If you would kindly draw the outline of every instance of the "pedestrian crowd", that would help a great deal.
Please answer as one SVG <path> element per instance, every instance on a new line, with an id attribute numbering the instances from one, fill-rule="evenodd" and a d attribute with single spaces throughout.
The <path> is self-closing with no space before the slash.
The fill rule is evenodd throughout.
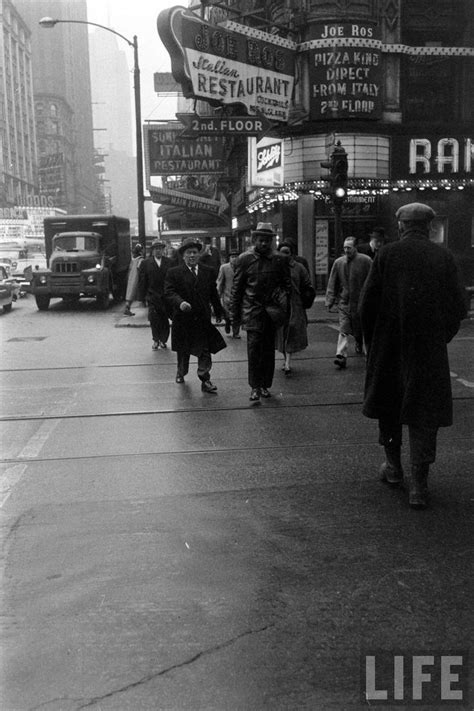
<path id="1" fill-rule="evenodd" d="M 350 339 L 354 340 L 354 351 L 367 360 L 362 414 L 378 421 L 379 443 L 384 447 L 385 459 L 380 470 L 381 479 L 392 486 L 407 487 L 410 507 L 423 510 L 428 504 L 428 469 L 435 460 L 438 428 L 452 425 L 452 399 L 447 346 L 458 330 L 466 312 L 463 288 L 451 252 L 430 240 L 430 227 L 435 214 L 429 206 L 412 202 L 397 210 L 399 239 L 386 243 L 383 227 L 373 228 L 366 245 L 358 245 L 354 236 L 345 237 L 342 256 L 335 259 L 329 275 L 325 299 L 327 309 L 337 306 L 339 327 L 334 362 L 338 370 L 346 370 Z M 287 239 L 274 246 L 276 234 L 271 223 L 259 223 L 251 233 L 252 245 L 245 253 L 230 252 L 228 262 L 221 264 L 220 252 L 207 241 L 187 237 L 172 257 L 165 256 L 166 244 L 159 238 L 152 243 L 152 255 L 144 260 L 142 249 L 135 248 L 130 268 L 124 315 L 133 316 L 131 306 L 135 298 L 147 306 L 154 350 L 167 348 L 171 321 L 171 349 L 177 353 L 176 384 L 183 384 L 188 373 L 191 354 L 197 358 L 197 374 L 203 393 L 216 394 L 218 388 L 211 380 L 212 356 L 228 345 L 216 326 L 224 321 L 225 334 L 239 340 L 241 328 L 246 332 L 249 398 L 253 405 L 271 396 L 275 367 L 275 350 L 283 356 L 282 370 L 287 377 L 292 373 L 292 355 L 308 348 L 307 310 L 316 298 L 307 261 L 296 254 L 295 244 Z M 402 427 L 408 428 L 410 471 L 405 477 L 401 463 Z"/>

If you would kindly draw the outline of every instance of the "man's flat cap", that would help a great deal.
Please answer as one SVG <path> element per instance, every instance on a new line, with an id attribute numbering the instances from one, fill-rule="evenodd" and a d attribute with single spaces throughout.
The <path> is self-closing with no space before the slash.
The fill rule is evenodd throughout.
<path id="1" fill-rule="evenodd" d="M 166 248 L 166 243 L 163 241 L 159 239 L 155 239 L 151 244 L 151 248 L 160 247 Z"/>
<path id="2" fill-rule="evenodd" d="M 412 203 L 401 206 L 396 212 L 396 216 L 399 221 L 431 221 L 436 215 L 433 209 L 427 205 L 417 202 Z"/>

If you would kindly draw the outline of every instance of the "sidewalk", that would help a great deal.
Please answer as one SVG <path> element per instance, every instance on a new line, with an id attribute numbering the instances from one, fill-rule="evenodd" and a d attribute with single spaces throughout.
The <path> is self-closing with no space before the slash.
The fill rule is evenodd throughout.
<path id="1" fill-rule="evenodd" d="M 325 295 L 318 294 L 312 307 L 307 311 L 308 319 L 308 323 L 338 323 L 338 317 L 337 311 L 334 307 L 331 312 L 328 312 L 325 306 Z M 123 307 L 121 304 L 121 315 L 115 326 L 116 328 L 127 327 L 137 328 L 138 327 L 149 327 L 147 315 L 147 308 L 142 307 L 138 302 L 132 305 L 132 311 L 135 315 L 132 317 L 123 315 Z"/>

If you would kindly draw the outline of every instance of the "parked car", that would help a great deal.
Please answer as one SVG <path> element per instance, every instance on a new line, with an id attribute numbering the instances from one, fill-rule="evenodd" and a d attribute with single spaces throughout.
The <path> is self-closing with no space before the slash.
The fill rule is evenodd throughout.
<path id="1" fill-rule="evenodd" d="M 12 272 L 12 260 L 8 258 L 4 258 L 0 257 L 0 267 L 3 267 L 8 275 L 8 277 L 10 277 Z"/>
<path id="2" fill-rule="evenodd" d="M 12 291 L 13 301 L 26 295 L 26 291 L 23 287 L 24 283 L 17 277 L 11 275 L 7 264 L 0 263 L 0 281 L 7 283 L 12 287 Z M 5 271 L 8 277 L 4 278 Z"/>
<path id="3" fill-rule="evenodd" d="M 9 312 L 12 308 L 14 290 L 15 290 L 13 285 L 7 274 L 5 267 L 0 266 L 0 307 L 2 307 L 4 313 Z"/>

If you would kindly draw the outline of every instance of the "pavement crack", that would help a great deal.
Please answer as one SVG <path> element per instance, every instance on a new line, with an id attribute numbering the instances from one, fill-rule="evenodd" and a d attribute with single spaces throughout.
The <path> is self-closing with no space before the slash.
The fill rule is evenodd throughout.
<path id="1" fill-rule="evenodd" d="M 234 644 L 243 638 L 249 636 L 263 632 L 273 627 L 273 623 L 259 628 L 247 630 L 219 644 L 199 652 L 188 659 L 165 668 L 161 670 L 147 675 L 142 678 L 123 687 L 111 691 L 106 694 L 92 698 L 88 702 L 77 707 L 78 710 L 90 707 L 114 696 L 131 690 L 178 669 L 188 666 L 200 659 L 220 651 Z"/>
<path id="2" fill-rule="evenodd" d="M 72 702 L 79 702 L 83 700 L 82 698 L 60 697 L 58 697 L 41 703 L 38 705 L 30 708 L 28 711 L 37 711 L 37 710 L 58 702 L 65 702 L 63 701 Z"/>

